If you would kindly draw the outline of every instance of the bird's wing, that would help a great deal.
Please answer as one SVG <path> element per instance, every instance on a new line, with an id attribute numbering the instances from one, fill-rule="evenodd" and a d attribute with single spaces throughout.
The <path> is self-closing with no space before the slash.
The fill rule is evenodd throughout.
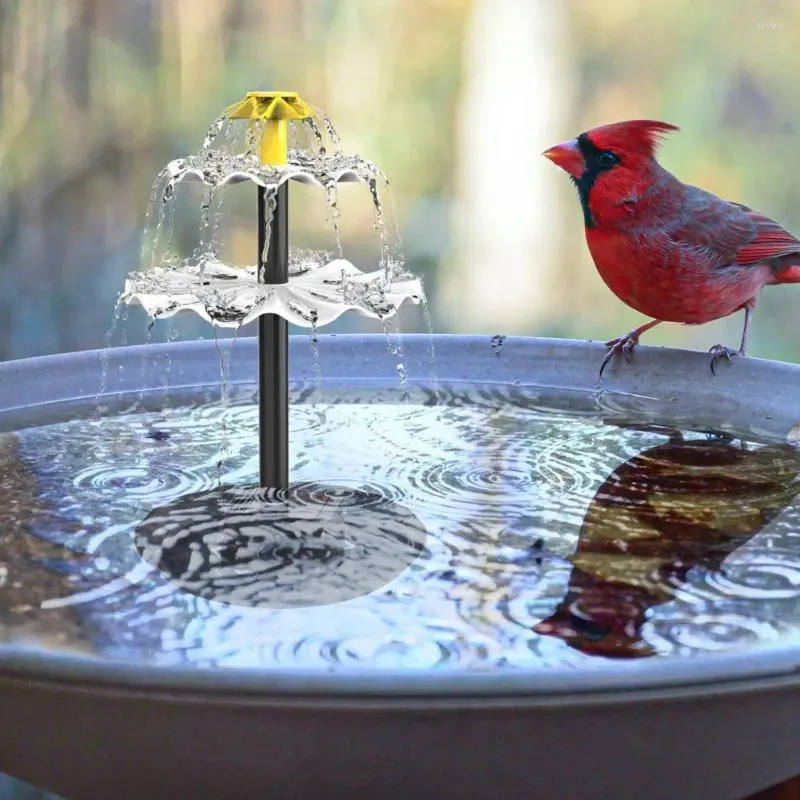
<path id="1" fill-rule="evenodd" d="M 752 241 L 742 246 L 737 253 L 736 262 L 743 266 L 769 262 L 789 255 L 800 255 L 800 240 L 783 228 L 773 220 L 760 213 L 746 208 L 747 216 L 752 220 L 756 227 L 757 235 Z"/>
<path id="2" fill-rule="evenodd" d="M 800 255 L 800 241 L 770 218 L 743 205 L 726 201 L 695 187 L 688 187 L 685 203 L 678 221 L 669 231 L 669 235 L 676 242 L 705 251 L 721 267 L 733 265 L 746 266 L 773 262 L 785 256 L 795 254 Z"/>
<path id="3" fill-rule="evenodd" d="M 678 244 L 700 251 L 712 261 L 720 266 L 728 266 L 735 263 L 742 248 L 755 241 L 758 233 L 756 224 L 745 207 L 726 202 L 716 196 L 695 187 L 688 187 L 680 215 L 668 231 L 668 235 Z"/>

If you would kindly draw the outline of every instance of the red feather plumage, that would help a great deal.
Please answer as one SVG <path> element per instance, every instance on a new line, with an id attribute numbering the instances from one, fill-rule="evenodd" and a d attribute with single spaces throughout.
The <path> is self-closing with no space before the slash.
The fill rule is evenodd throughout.
<path id="1" fill-rule="evenodd" d="M 655 152 L 663 136 L 678 129 L 672 124 L 650 120 L 633 120 L 598 127 L 544 153 L 567 172 L 577 186 L 583 209 L 588 247 L 602 279 L 622 301 L 654 320 L 608 344 L 611 349 L 602 367 L 615 352 L 630 356 L 642 332 L 663 321 L 700 325 L 745 309 L 746 321 L 741 347 L 735 351 L 718 345 L 712 349 L 712 371 L 719 358 L 744 355 L 751 312 L 764 285 L 800 282 L 800 241 L 771 218 L 740 204 L 726 201 L 697 187 L 684 184 L 656 161 Z"/>

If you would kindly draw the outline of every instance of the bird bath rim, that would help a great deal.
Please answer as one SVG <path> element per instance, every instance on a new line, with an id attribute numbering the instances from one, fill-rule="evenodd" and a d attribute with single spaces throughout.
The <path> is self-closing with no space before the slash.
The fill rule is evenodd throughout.
<path id="1" fill-rule="evenodd" d="M 24 680 L 97 689 L 140 690 L 225 697 L 244 695 L 271 701 L 307 697 L 343 702 L 360 697 L 388 704 L 422 698 L 459 702 L 522 699 L 537 705 L 592 704 L 646 697 L 683 697 L 800 686 L 800 646 L 765 647 L 727 654 L 592 665 L 575 669 L 534 668 L 466 673 L 439 667 L 436 671 L 339 669 L 331 670 L 271 669 L 202 670 L 124 663 L 0 645 L 0 681 Z M 488 336 L 435 335 L 435 373 L 440 385 L 489 384 L 501 387 L 572 390 L 594 398 L 628 398 L 641 405 L 642 418 L 675 416 L 676 425 L 686 425 L 687 413 L 701 426 L 714 417 L 729 420 L 733 428 L 759 416 L 764 435 L 784 437 L 800 422 L 800 410 L 787 401 L 800 396 L 800 366 L 751 358 L 741 359 L 715 377 L 709 373 L 707 354 L 640 346 L 631 364 L 615 362 L 600 381 L 596 374 L 605 349 L 601 344 L 584 341 L 509 337 L 501 342 Z M 18 420 L 60 409 L 96 398 L 106 360 L 107 384 L 100 402 L 123 410 L 126 397 L 165 394 L 164 375 L 167 359 L 172 363 L 168 391 L 173 394 L 219 385 L 219 353 L 213 340 L 148 345 L 64 354 L 1 363 L 0 426 L 12 430 Z M 387 355 L 384 335 L 320 335 L 319 358 L 324 370 L 323 386 L 398 388 L 394 359 Z M 402 337 L 408 387 L 431 384 L 430 337 L 415 334 Z M 255 384 L 256 339 L 241 339 L 230 350 L 229 373 L 231 385 Z M 314 381 L 314 355 L 307 336 L 292 336 L 290 344 L 291 381 Z M 762 392 L 768 381 L 774 390 Z"/>

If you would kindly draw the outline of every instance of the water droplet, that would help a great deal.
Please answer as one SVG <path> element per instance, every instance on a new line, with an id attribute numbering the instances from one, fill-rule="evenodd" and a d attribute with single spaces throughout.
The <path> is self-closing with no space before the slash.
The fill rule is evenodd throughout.
<path id="1" fill-rule="evenodd" d="M 504 335 L 493 335 L 490 341 L 492 347 L 496 354 L 500 355 L 499 354 L 507 337 Z"/>

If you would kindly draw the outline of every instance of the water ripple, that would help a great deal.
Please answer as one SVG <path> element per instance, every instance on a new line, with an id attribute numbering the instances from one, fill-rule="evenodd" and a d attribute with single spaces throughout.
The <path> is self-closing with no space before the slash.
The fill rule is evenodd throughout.
<path id="1" fill-rule="evenodd" d="M 44 605 L 42 615 L 70 606 L 97 655 L 151 663 L 230 667 L 339 667 L 472 670 L 539 665 L 576 668 L 596 658 L 679 657 L 780 642 L 800 634 L 800 457 L 785 445 L 735 443 L 643 427 L 608 424 L 582 407 L 574 414 L 545 408 L 541 394 L 490 387 L 439 393 L 435 404 L 361 402 L 345 392 L 332 403 L 295 403 L 291 410 L 293 498 L 271 506 L 252 488 L 257 472 L 257 408 L 251 403 L 219 403 L 33 428 L 18 433 L 19 461 L 4 465 L 5 474 L 35 474 L 36 503 L 0 483 L 1 507 L 22 509 L 28 538 L 46 527 L 47 535 L 88 555 L 71 565 L 40 554 L 28 539 L 7 541 L 5 584 L 36 587 L 49 569 L 69 572 L 74 595 Z"/>

